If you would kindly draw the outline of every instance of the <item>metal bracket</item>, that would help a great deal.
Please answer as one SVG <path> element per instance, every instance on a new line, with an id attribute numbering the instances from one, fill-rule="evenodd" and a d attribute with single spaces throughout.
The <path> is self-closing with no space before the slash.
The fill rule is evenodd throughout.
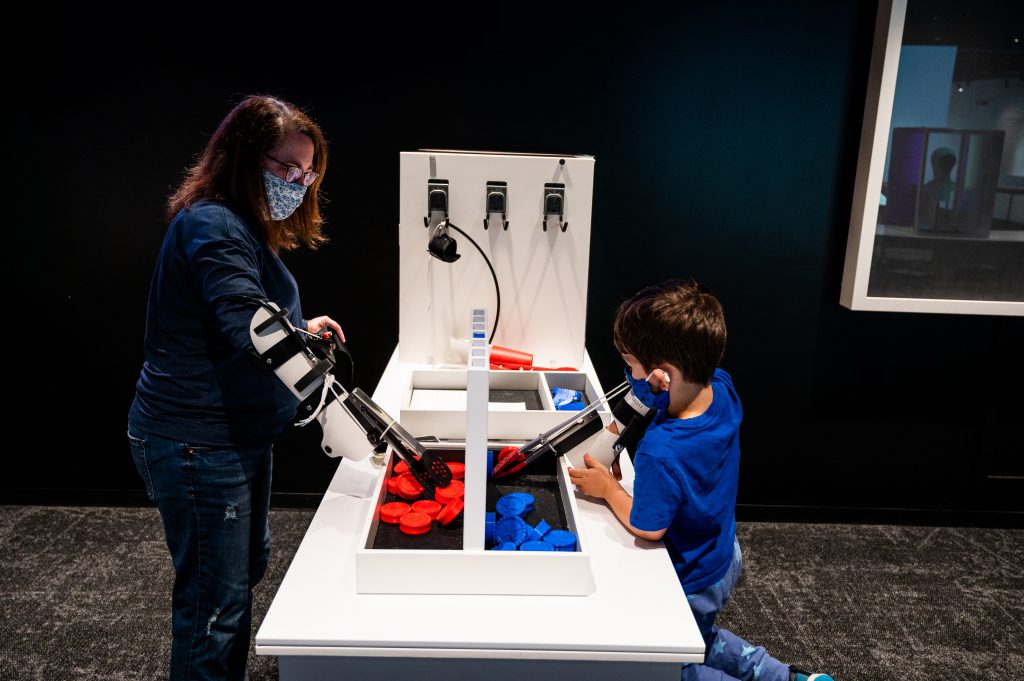
<path id="1" fill-rule="evenodd" d="M 424 219 L 424 226 L 429 227 L 431 220 L 438 214 L 442 214 L 444 220 L 448 220 L 448 207 L 449 203 L 448 198 L 449 182 L 445 179 L 435 179 L 433 178 L 428 180 L 427 193 L 427 215 Z"/>
<path id="2" fill-rule="evenodd" d="M 490 213 L 500 213 L 502 217 L 503 230 L 507 231 L 509 224 L 507 217 L 507 211 L 508 203 L 507 194 L 508 190 L 506 181 L 488 181 L 486 185 L 485 208 L 485 217 L 483 223 L 484 229 L 487 230 L 489 226 Z"/>
<path id="3" fill-rule="evenodd" d="M 559 222 L 559 227 L 564 234 L 568 227 L 568 222 L 563 220 L 565 212 L 565 187 L 564 183 L 545 183 L 544 187 L 543 210 L 543 230 L 547 232 L 547 223 L 549 218 L 557 215 Z"/>

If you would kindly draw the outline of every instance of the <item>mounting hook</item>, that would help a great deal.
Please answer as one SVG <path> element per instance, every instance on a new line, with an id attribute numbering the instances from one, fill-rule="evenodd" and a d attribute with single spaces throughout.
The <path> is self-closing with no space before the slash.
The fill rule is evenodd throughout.
<path id="1" fill-rule="evenodd" d="M 448 220 L 448 196 L 449 182 L 445 179 L 436 179 L 432 178 L 428 179 L 427 194 L 427 215 L 424 219 L 424 226 L 429 227 L 431 221 L 435 216 L 435 214 L 443 214 L 443 219 Z"/>
<path id="2" fill-rule="evenodd" d="M 503 230 L 507 231 L 509 224 L 507 217 L 507 182 L 503 181 L 487 181 L 485 189 L 485 217 L 483 222 L 485 231 L 489 228 L 490 213 L 500 213 L 502 217 Z"/>
<path id="3" fill-rule="evenodd" d="M 547 223 L 549 218 L 557 216 L 560 228 L 563 233 L 568 229 L 568 222 L 564 220 L 565 208 L 565 187 L 564 183 L 545 183 L 544 188 L 543 211 L 543 217 L 542 226 L 544 231 L 547 231 Z"/>

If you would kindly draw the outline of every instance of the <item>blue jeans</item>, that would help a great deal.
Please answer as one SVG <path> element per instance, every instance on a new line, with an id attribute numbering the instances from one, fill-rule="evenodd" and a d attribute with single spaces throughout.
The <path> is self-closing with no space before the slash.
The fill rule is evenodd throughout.
<path id="1" fill-rule="evenodd" d="M 268 520 L 272 462 L 272 447 L 230 449 L 196 446 L 147 434 L 129 432 L 128 437 L 135 463 L 150 498 L 157 502 L 174 568 L 170 680 L 221 680 L 240 681 L 245 678 L 251 628 L 252 589 L 264 575 L 269 557 L 270 537 Z"/>
<path id="2" fill-rule="evenodd" d="M 699 592 L 687 595 L 687 599 L 706 645 L 705 663 L 685 665 L 681 672 L 681 681 L 749 681 L 789 681 L 789 667 L 769 655 L 763 647 L 750 646 L 746 641 L 727 630 L 719 629 L 715 624 L 718 613 L 727 603 L 742 570 L 742 552 L 736 540 L 732 562 L 727 572 L 719 582 Z"/>

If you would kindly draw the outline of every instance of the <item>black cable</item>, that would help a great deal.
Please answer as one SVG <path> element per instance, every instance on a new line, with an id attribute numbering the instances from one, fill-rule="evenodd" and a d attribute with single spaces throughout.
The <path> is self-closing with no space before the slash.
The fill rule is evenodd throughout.
<path id="1" fill-rule="evenodd" d="M 500 315 L 500 308 L 501 304 L 500 297 L 500 290 L 494 268 L 489 259 L 479 245 L 464 231 L 459 228 L 449 221 L 446 221 L 447 226 L 452 228 L 467 238 L 478 250 L 484 259 L 491 273 L 494 282 L 496 294 L 496 310 L 494 322 L 488 341 L 488 345 L 492 343 Z"/>

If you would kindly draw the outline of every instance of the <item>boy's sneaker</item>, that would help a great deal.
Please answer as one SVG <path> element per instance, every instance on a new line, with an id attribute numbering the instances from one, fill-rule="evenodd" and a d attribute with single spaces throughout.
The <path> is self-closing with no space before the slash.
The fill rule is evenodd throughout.
<path id="1" fill-rule="evenodd" d="M 790 681 L 835 681 L 829 674 L 812 673 L 801 670 L 791 666 L 789 677 Z"/>

